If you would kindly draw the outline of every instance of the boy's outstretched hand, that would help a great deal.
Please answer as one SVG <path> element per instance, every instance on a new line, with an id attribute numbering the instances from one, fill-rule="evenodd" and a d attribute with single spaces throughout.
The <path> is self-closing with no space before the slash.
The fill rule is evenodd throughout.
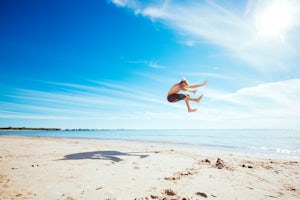
<path id="1" fill-rule="evenodd" d="M 209 82 L 205 81 L 200 85 L 204 86 L 208 84 L 208 83 Z"/>

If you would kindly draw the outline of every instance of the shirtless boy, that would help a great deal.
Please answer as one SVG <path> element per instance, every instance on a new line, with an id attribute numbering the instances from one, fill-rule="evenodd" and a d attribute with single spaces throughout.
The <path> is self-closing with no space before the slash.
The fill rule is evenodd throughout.
<path id="1" fill-rule="evenodd" d="M 189 112 L 194 112 L 198 109 L 192 109 L 190 106 L 189 102 L 191 101 L 198 102 L 198 104 L 201 100 L 203 96 L 204 95 L 202 95 L 197 98 L 192 98 L 188 95 L 180 93 L 178 92 L 182 91 L 187 92 L 191 92 L 195 94 L 198 91 L 196 90 L 189 90 L 189 88 L 193 88 L 191 89 L 197 88 L 203 86 L 207 84 L 207 81 L 205 81 L 201 84 L 195 85 L 189 85 L 186 79 L 183 78 L 180 82 L 176 84 L 170 89 L 168 93 L 167 98 L 169 102 L 176 102 L 181 100 L 185 100 L 188 111 Z"/>

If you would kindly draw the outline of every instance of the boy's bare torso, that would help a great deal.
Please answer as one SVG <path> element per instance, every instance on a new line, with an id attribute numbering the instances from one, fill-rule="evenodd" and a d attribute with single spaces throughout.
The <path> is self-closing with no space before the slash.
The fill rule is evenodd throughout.
<path id="1" fill-rule="evenodd" d="M 168 96 L 172 94 L 176 94 L 177 93 L 182 89 L 180 85 L 179 84 L 175 84 L 169 91 L 168 94 Z"/>

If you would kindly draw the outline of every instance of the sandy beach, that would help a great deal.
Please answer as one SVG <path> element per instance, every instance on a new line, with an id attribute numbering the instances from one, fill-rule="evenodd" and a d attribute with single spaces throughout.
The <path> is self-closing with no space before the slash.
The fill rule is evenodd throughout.
<path id="1" fill-rule="evenodd" d="M 150 199 L 166 200 L 225 199 L 300 199 L 300 161 L 268 158 L 260 158 L 212 151 L 183 148 L 177 146 L 132 142 L 52 138 L 7 136 L 0 136 L 0 199 L 55 199 L 64 200 L 87 199 L 102 199 L 111 200 L 115 199 L 142 200 Z"/>

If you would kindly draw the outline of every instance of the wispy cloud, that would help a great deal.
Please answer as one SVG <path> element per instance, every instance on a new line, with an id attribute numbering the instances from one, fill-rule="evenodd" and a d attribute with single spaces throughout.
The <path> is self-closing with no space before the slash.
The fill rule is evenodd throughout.
<path id="1" fill-rule="evenodd" d="M 39 84 L 47 85 L 46 90 L 42 89 L 34 89 L 12 88 L 5 95 L 8 100 L 1 100 L 0 114 L 0 118 L 36 119 L 40 117 L 40 119 L 108 119 L 108 116 L 103 116 L 108 113 L 111 116 L 117 114 L 121 116 L 124 111 L 127 110 L 128 118 L 129 120 L 131 114 L 128 110 L 132 110 L 136 111 L 150 108 L 155 105 L 159 107 L 166 103 L 163 100 L 158 98 L 150 93 L 145 92 L 139 88 L 126 86 L 111 82 L 95 81 L 91 81 L 86 84 L 81 84 L 58 82 L 46 82 L 46 81 Z M 48 89 L 52 87 L 56 89 L 54 90 Z"/>
<path id="2" fill-rule="evenodd" d="M 62 88 L 67 88 L 71 91 L 58 93 L 40 90 L 14 89 L 11 96 L 7 96 L 10 100 L 0 102 L 1 106 L 0 111 L 0 118 L 5 119 L 44 120 L 58 120 L 72 122 L 83 120 L 93 122 L 92 127 L 97 127 L 99 121 L 106 121 L 117 122 L 130 120 L 149 121 L 149 127 L 156 127 L 162 126 L 160 119 L 165 122 L 164 126 L 177 127 L 176 125 L 166 123 L 183 120 L 185 124 L 180 128 L 199 127 L 213 128 L 215 123 L 223 127 L 229 127 L 234 123 L 239 123 L 239 127 L 249 127 L 249 124 L 255 123 L 256 127 L 272 127 L 274 122 L 276 122 L 276 127 L 283 127 L 283 123 L 288 124 L 289 127 L 295 127 L 300 118 L 299 114 L 300 106 L 300 79 L 290 79 L 290 80 L 267 83 L 240 89 L 232 93 L 227 93 L 209 87 L 205 89 L 205 95 L 203 101 L 199 104 L 191 102 L 191 106 L 198 108 L 198 112 L 191 114 L 186 112 L 186 108 L 184 102 L 171 104 L 164 99 L 158 98 L 157 95 L 146 92 L 133 87 L 129 87 L 112 82 L 94 81 L 88 85 L 53 82 L 49 84 L 55 87 L 63 87 L 58 90 L 63 92 Z M 193 125 L 189 123 L 197 123 Z"/>
<path id="3" fill-rule="evenodd" d="M 144 16 L 152 20 L 161 22 L 174 29 L 180 35 L 184 36 L 184 41 L 205 41 L 220 47 L 230 52 L 230 56 L 243 60 L 254 67 L 266 68 L 269 70 L 275 70 L 293 67 L 286 63 L 291 60 L 299 60 L 299 54 L 298 47 L 300 43 L 299 29 L 300 21 L 300 2 L 292 0 L 288 1 L 261 1 L 251 0 L 246 4 L 238 8 L 231 4 L 222 5 L 212 1 L 153 1 L 119 0 L 113 2 L 118 6 L 130 8 L 136 13 Z M 269 18 L 263 17 L 274 7 L 278 9 L 277 23 L 271 15 Z M 270 35 L 264 35 L 258 34 L 262 27 L 265 28 L 274 29 L 274 36 Z M 282 22 L 282 27 L 270 27 L 284 20 L 285 14 L 291 19 L 287 22 Z M 196 42 L 188 43 L 186 45 L 194 45 Z M 285 38 L 283 43 L 282 37 Z"/>
<path id="4" fill-rule="evenodd" d="M 232 76 L 228 76 L 218 73 L 214 73 L 198 72 L 189 72 L 185 73 L 187 75 L 185 76 L 198 77 L 213 78 L 217 79 L 232 80 L 233 78 Z"/>
<path id="5" fill-rule="evenodd" d="M 158 61 L 152 61 L 154 60 L 150 61 L 135 61 L 129 60 L 131 61 L 127 61 L 128 63 L 137 64 L 141 64 L 147 66 L 151 68 L 158 69 L 163 69 L 168 67 L 161 65 L 156 62 Z"/>

